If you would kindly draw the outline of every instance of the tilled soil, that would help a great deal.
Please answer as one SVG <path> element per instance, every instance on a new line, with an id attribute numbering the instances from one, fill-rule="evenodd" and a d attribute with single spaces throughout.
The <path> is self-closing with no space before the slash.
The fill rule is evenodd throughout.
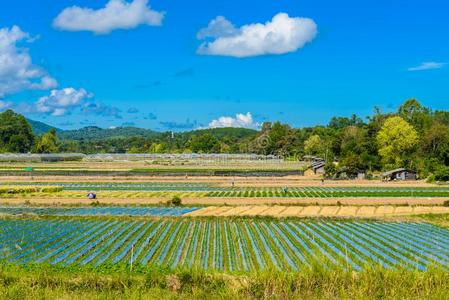
<path id="1" fill-rule="evenodd" d="M 209 207 L 191 212 L 183 216 L 260 216 L 283 217 L 354 217 L 367 218 L 393 216 L 403 216 L 430 213 L 449 213 L 449 207 L 429 206 L 406 206 L 402 207 L 386 206 L 313 206 L 295 207 L 275 205 L 273 206 L 242 206 L 237 208 L 231 209 L 225 206 Z"/>

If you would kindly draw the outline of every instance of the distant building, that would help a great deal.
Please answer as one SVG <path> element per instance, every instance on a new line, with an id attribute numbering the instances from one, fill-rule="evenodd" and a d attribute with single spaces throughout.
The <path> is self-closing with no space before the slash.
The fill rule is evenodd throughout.
<path id="1" fill-rule="evenodd" d="M 312 169 L 315 175 L 316 174 L 324 174 L 325 172 L 325 162 L 323 159 L 322 161 L 318 161 L 312 162 Z"/>
<path id="2" fill-rule="evenodd" d="M 366 175 L 366 171 L 356 168 L 349 168 L 345 166 L 336 171 L 335 178 L 338 179 L 354 179 L 361 180 L 365 179 Z"/>
<path id="3" fill-rule="evenodd" d="M 416 180 L 417 176 L 416 172 L 405 168 L 400 168 L 392 170 L 382 173 L 382 179 L 383 181 L 404 180 Z"/>
<path id="4" fill-rule="evenodd" d="M 325 167 L 325 160 L 319 157 L 309 155 L 305 155 L 304 157 L 303 155 L 303 160 L 311 163 L 310 167 L 314 174 L 324 174 L 325 172 L 324 165 Z"/>

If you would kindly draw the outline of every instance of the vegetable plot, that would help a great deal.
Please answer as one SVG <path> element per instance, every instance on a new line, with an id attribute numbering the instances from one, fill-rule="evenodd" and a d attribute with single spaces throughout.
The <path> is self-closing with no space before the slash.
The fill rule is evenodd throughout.
<path id="1" fill-rule="evenodd" d="M 51 183 L 56 188 L 61 188 L 67 192 L 73 191 L 73 196 L 79 196 L 79 191 L 100 191 L 123 192 L 113 196 L 116 197 L 123 197 L 127 198 L 144 197 L 160 197 L 169 196 L 175 194 L 181 194 L 186 197 L 260 197 L 264 198 L 279 197 L 314 198 L 341 197 L 449 197 L 449 188 L 445 187 L 315 187 L 287 187 L 287 189 L 279 187 L 218 187 L 203 183 L 161 183 L 153 182 L 151 183 Z M 48 183 L 33 183 L 34 186 L 39 187 L 47 186 L 48 190 Z M 54 193 L 47 196 L 58 197 L 58 193 Z M 13 183 L 18 187 L 21 183 Z M 70 195 L 63 194 L 69 198 Z M 9 194 L 8 197 L 14 196 Z"/>
<path id="2" fill-rule="evenodd" d="M 270 269 L 297 271 L 316 263 L 324 265 L 328 268 L 339 267 L 358 271 L 368 265 L 381 265 L 387 268 L 402 266 L 423 271 L 430 265 L 435 264 L 447 267 L 449 263 L 449 230 L 423 223 L 394 223 L 361 221 L 279 221 L 242 219 L 238 220 L 222 219 L 188 219 L 138 220 L 134 221 L 105 219 L 101 220 L 58 219 L 40 220 L 1 220 L 0 243 L 1 247 L 0 258 L 5 261 L 13 263 L 45 263 L 65 265 L 85 265 L 100 266 L 110 264 L 130 264 L 148 267 L 156 265 L 171 268 L 186 267 L 231 272 L 240 272 Z"/>
<path id="3" fill-rule="evenodd" d="M 0 206 L 0 213 L 13 215 L 24 214 L 49 215 L 60 216 L 179 216 L 200 209 L 197 207 L 128 207 L 124 206 L 110 207 L 39 207 L 13 206 Z"/>

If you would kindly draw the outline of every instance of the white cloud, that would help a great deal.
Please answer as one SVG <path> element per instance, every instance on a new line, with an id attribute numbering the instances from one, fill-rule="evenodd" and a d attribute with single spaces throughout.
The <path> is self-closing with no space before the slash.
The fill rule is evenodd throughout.
<path id="1" fill-rule="evenodd" d="M 211 20 L 206 28 L 202 28 L 197 34 L 197 38 L 201 40 L 209 37 L 216 38 L 230 36 L 234 36 L 239 34 L 239 30 L 235 28 L 233 24 L 224 17 L 222 16 L 217 16 L 215 19 Z"/>
<path id="2" fill-rule="evenodd" d="M 446 63 L 436 62 L 423 62 L 423 63 L 417 66 L 408 68 L 408 71 L 418 71 L 435 69 L 439 69 L 443 67 Z"/>
<path id="3" fill-rule="evenodd" d="M 41 89 L 43 90 L 57 87 L 57 81 L 48 75 L 46 71 L 39 67 L 34 65 L 33 64 L 27 48 L 21 48 L 17 46 L 18 43 L 23 42 L 32 42 L 32 39 L 28 33 L 24 32 L 17 26 L 13 26 L 12 28 L 0 28 L 0 98 L 4 97 L 5 95 L 26 90 Z"/>
<path id="4" fill-rule="evenodd" d="M 211 21 L 207 27 L 200 30 L 197 35 L 198 39 L 214 38 L 210 41 L 204 41 L 197 50 L 197 54 L 208 55 L 215 55 L 239 57 L 246 57 L 271 54 L 282 54 L 295 51 L 301 48 L 307 43 L 313 40 L 317 34 L 317 25 L 311 18 L 290 17 L 285 13 L 279 13 L 270 20 L 264 24 L 258 23 L 245 25 L 237 29 L 225 18 L 220 16 Z"/>
<path id="5" fill-rule="evenodd" d="M 249 128 L 258 128 L 259 124 L 254 122 L 252 115 L 249 111 L 247 114 L 242 114 L 240 113 L 236 114 L 235 118 L 233 117 L 227 116 L 223 116 L 210 122 L 208 126 L 210 128 L 222 128 L 226 127 Z"/>
<path id="6" fill-rule="evenodd" d="M 53 26 L 59 29 L 70 31 L 90 31 L 99 34 L 107 34 L 116 29 L 129 29 L 134 28 L 142 24 L 156 26 L 161 25 L 165 13 L 152 10 L 148 5 L 148 0 L 133 0 L 131 3 L 124 0 L 110 0 L 105 7 L 97 10 L 89 8 L 83 8 L 76 6 L 69 7 L 63 10 L 53 21 Z"/>
<path id="7" fill-rule="evenodd" d="M 59 90 L 51 90 L 50 95 L 41 97 L 35 104 L 35 108 L 37 112 L 42 113 L 50 114 L 54 116 L 61 116 L 66 114 L 68 110 L 72 108 L 79 107 L 83 104 L 85 99 L 93 97 L 93 95 L 89 93 L 84 89 L 82 88 L 78 90 L 70 87 Z"/>

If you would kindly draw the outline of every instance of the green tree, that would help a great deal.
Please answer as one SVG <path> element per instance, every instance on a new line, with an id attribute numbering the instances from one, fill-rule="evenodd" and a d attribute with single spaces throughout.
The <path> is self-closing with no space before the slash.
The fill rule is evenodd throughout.
<path id="1" fill-rule="evenodd" d="M 434 122 L 429 129 L 425 131 L 422 137 L 422 141 L 421 145 L 422 153 L 419 154 L 427 160 L 430 171 L 438 165 L 449 165 L 449 126 L 443 124 L 439 122 Z"/>
<path id="2" fill-rule="evenodd" d="M 150 148 L 150 152 L 153 153 L 163 153 L 165 149 L 165 148 L 164 144 L 160 143 L 155 143 L 151 144 Z"/>
<path id="3" fill-rule="evenodd" d="M 398 112 L 399 116 L 400 116 L 409 123 L 417 130 L 421 132 L 426 128 L 430 126 L 431 122 L 431 117 L 430 112 L 428 108 L 422 106 L 418 100 L 412 98 L 407 100 L 399 107 Z"/>
<path id="4" fill-rule="evenodd" d="M 304 150 L 306 154 L 313 155 L 322 155 L 324 152 L 324 143 L 320 136 L 318 135 L 311 135 L 304 143 Z"/>
<path id="5" fill-rule="evenodd" d="M 193 136 L 189 142 L 190 148 L 193 152 L 198 153 L 215 153 L 219 152 L 220 148 L 220 144 L 217 138 L 212 135 L 209 133 L 203 133 L 205 134 L 197 135 Z"/>
<path id="6" fill-rule="evenodd" d="M 406 158 L 418 143 L 418 135 L 415 129 L 409 123 L 399 116 L 395 116 L 387 119 L 378 133 L 376 138 L 377 140 L 379 154 L 382 158 L 382 160 L 386 167 L 402 167 Z"/>
<path id="7" fill-rule="evenodd" d="M 27 121 L 22 115 L 17 114 L 11 110 L 7 110 L 0 114 L 0 152 L 25 153 L 30 151 L 33 145 L 34 141 L 34 135 L 31 126 Z"/>
<path id="8" fill-rule="evenodd" d="M 51 129 L 51 130 L 44 134 L 38 141 L 35 147 L 35 152 L 40 153 L 54 153 L 58 151 L 57 142 L 56 131 L 55 129 Z"/>

